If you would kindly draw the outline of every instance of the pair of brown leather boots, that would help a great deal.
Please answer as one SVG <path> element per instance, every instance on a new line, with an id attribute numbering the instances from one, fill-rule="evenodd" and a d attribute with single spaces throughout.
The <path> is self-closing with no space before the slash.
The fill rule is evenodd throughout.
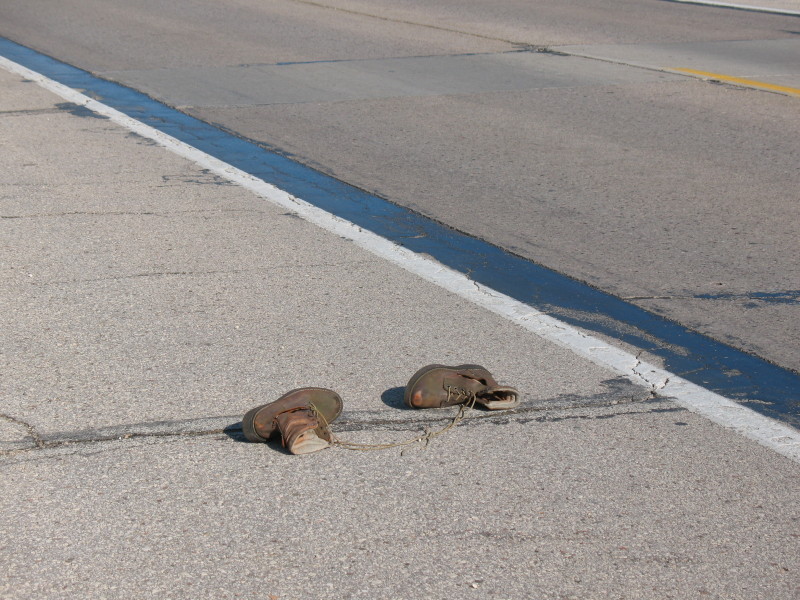
<path id="1" fill-rule="evenodd" d="M 276 432 L 280 433 L 283 446 L 293 454 L 305 454 L 317 451 L 329 446 L 333 439 L 329 426 L 342 412 L 343 402 L 339 394 L 330 389 L 313 387 L 306 387 L 290 391 L 273 402 L 253 408 L 243 417 L 242 426 L 245 437 L 252 442 L 265 442 Z M 407 406 L 414 408 L 436 408 L 463 404 L 472 405 L 479 404 L 490 410 L 509 409 L 519 405 L 519 392 L 511 387 L 499 385 L 490 372 L 480 365 L 467 364 L 452 367 L 434 364 L 422 368 L 413 375 L 405 388 L 404 401 Z"/>

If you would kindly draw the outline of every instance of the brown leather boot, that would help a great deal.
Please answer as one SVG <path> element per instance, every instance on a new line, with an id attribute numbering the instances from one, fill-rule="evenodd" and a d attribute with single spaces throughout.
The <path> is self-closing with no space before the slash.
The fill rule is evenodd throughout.
<path id="1" fill-rule="evenodd" d="M 519 404 L 519 393 L 515 388 L 499 385 L 490 372 L 482 366 L 470 364 L 451 366 L 433 364 L 422 368 L 413 375 L 405 389 L 404 400 L 407 406 L 415 408 L 434 408 L 474 402 L 482 405 L 491 410 L 506 409 L 513 408 Z"/>
<path id="2" fill-rule="evenodd" d="M 332 439 L 328 425 L 341 414 L 343 403 L 341 397 L 334 391 L 323 388 L 308 387 L 292 390 L 273 402 L 253 408 L 243 417 L 242 426 L 245 437 L 252 442 L 264 442 L 277 431 L 280 431 L 283 446 L 293 454 L 305 454 L 320 450 L 328 446 Z"/>

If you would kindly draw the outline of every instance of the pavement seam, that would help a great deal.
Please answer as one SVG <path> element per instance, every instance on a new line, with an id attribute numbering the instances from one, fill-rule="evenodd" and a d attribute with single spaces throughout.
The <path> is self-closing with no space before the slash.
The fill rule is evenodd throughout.
<path id="1" fill-rule="evenodd" d="M 667 67 L 663 67 L 634 63 L 624 60 L 573 52 L 566 50 L 551 51 L 548 47 L 540 51 L 547 52 L 552 52 L 560 55 L 580 58 L 655 72 L 684 76 L 684 77 L 705 83 L 725 87 L 735 91 L 754 91 L 792 97 L 797 95 L 792 93 L 740 83 L 734 83 L 720 80 L 709 77 L 699 76 L 676 69 Z"/>
<path id="2" fill-rule="evenodd" d="M 538 51 L 539 47 L 522 45 L 524 47 L 507 50 L 448 53 L 442 54 L 422 54 L 385 56 L 377 59 L 373 57 L 343 58 L 337 58 L 303 61 L 290 61 L 243 63 L 226 66 L 230 68 L 238 68 L 288 66 L 318 64 L 367 62 L 378 60 L 385 61 L 398 61 L 419 59 L 487 56 L 518 53 L 528 51 Z M 110 73 L 128 72 L 132 70 L 118 71 L 111 71 L 106 70 L 96 72 L 100 75 L 106 75 Z"/>
<path id="3" fill-rule="evenodd" d="M 539 45 L 526 42 L 472 32 L 431 24 L 392 17 L 387 17 L 367 12 L 333 6 L 311 0 L 292 0 L 293 2 L 328 10 L 394 23 L 430 29 L 514 45 L 522 50 L 550 53 L 568 56 L 581 56 L 550 49 L 549 45 Z M 667 0 L 669 1 L 687 4 L 694 4 L 704 6 L 712 6 L 787 16 L 800 16 L 800 12 L 772 10 L 767 8 L 746 5 L 728 4 L 690 0 Z M 628 65 L 636 67 L 640 65 Z"/>
<path id="4" fill-rule="evenodd" d="M 390 17 L 386 17 L 370 13 L 328 5 L 320 2 L 315 2 L 311 0 L 292 0 L 293 2 L 319 8 L 388 22 L 425 28 L 488 40 L 511 44 L 524 48 L 536 50 L 540 48 L 525 42 L 521 42 L 467 31 L 430 24 L 423 23 Z"/>

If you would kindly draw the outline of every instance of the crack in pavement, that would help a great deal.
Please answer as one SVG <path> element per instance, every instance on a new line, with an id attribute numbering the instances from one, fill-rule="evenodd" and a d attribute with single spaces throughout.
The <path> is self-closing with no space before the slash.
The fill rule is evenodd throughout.
<path id="1" fill-rule="evenodd" d="M 7 414 L 0 414 L 0 419 L 1 419 L 25 429 L 27 433 L 27 437 L 29 437 L 33 440 L 34 448 L 41 448 L 45 447 L 45 443 L 32 425 L 22 420 Z M 4 454 L 0 451 L 0 455 Z"/>
<path id="2" fill-rule="evenodd" d="M 12 117 L 17 116 L 42 115 L 55 114 L 59 114 L 63 112 L 61 108 L 43 108 L 39 109 L 30 109 L 10 110 L 0 111 L 0 117 L 4 117 L 8 116 Z"/>
<path id="3" fill-rule="evenodd" d="M 73 212 L 51 213 L 43 213 L 23 215 L 0 215 L 0 219 L 28 219 L 51 218 L 55 218 L 75 216 L 166 216 L 152 212 L 143 212 L 135 211 L 131 212 L 115 211 L 110 212 L 92 211 L 77 211 Z"/>
<path id="4" fill-rule="evenodd" d="M 27 446 L 0 450 L 0 457 L 13 456 L 24 452 L 123 440 L 209 436 L 224 434 L 238 441 L 245 441 L 241 431 L 241 415 L 228 415 L 182 420 L 147 422 L 60 433 L 39 434 L 33 426 L 15 417 L 0 414 L 0 417 L 25 428 L 33 443 Z M 642 398 L 604 398 L 600 401 L 588 399 L 571 403 L 559 398 L 533 403 L 505 411 L 493 412 L 474 409 L 458 426 L 498 425 L 513 422 L 523 424 L 561 421 L 571 419 L 609 418 L 625 414 L 640 414 L 669 411 L 685 411 L 680 407 L 675 407 L 665 398 L 650 394 Z M 386 410 L 363 410 L 346 413 L 335 422 L 333 429 L 338 433 L 369 431 L 415 431 L 451 421 L 456 414 L 455 410 L 418 411 L 400 408 L 401 418 L 386 418 Z M 590 409 L 611 410 L 610 414 L 597 415 L 577 414 Z"/>
<path id="5" fill-rule="evenodd" d="M 388 22 L 420 27 L 483 39 L 502 42 L 517 46 L 524 50 L 535 51 L 547 51 L 547 47 L 534 45 L 527 42 L 511 40 L 493 36 L 425 23 L 378 15 L 373 13 L 338 7 L 311 0 L 292 0 L 298 4 L 302 4 L 328 10 L 365 17 Z"/>
<path id="6" fill-rule="evenodd" d="M 635 356 L 635 363 L 630 369 L 632 373 L 649 387 L 649 392 L 652 399 L 657 398 L 659 391 L 664 389 L 669 384 L 670 380 L 669 376 L 653 381 L 648 373 L 642 372 L 639 368 L 643 363 L 640 356 L 646 352 L 646 350 L 639 350 Z"/>
<path id="7" fill-rule="evenodd" d="M 387 22 L 425 28 L 509 44 L 515 47 L 517 51 L 542 53 L 555 56 L 582 58 L 649 71 L 682 75 L 688 78 L 698 79 L 696 75 L 656 65 L 640 64 L 621 59 L 592 55 L 566 50 L 561 46 L 568 46 L 572 44 L 564 44 L 552 46 L 544 44 L 536 44 L 526 41 L 509 39 L 456 28 L 409 20 L 401 18 L 384 16 L 364 11 L 339 7 L 312 0 L 291 0 L 296 3 L 358 16 L 365 17 Z M 717 79 L 704 77 L 702 81 L 724 86 L 739 91 L 758 91 L 781 94 L 786 94 L 786 92 L 748 85 L 744 86 L 740 83 L 733 83 Z M 756 7 L 746 7 L 751 10 Z"/>
<path id="8" fill-rule="evenodd" d="M 55 213 L 40 213 L 13 215 L 0 215 L 0 219 L 26 219 L 55 218 L 77 216 L 153 216 L 167 218 L 178 216 L 195 215 L 205 216 L 206 215 L 215 215 L 219 213 L 252 213 L 263 215 L 266 211 L 254 209 L 239 209 L 210 208 L 206 209 L 200 209 L 177 211 L 164 211 L 160 212 L 148 211 L 75 211 Z"/>
<path id="9" fill-rule="evenodd" d="M 322 268 L 333 268 L 359 266 L 371 264 L 371 261 L 361 260 L 355 260 L 338 263 L 318 263 L 303 265 L 278 265 L 270 267 L 247 269 L 239 269 L 208 271 L 156 271 L 89 279 L 78 279 L 47 281 L 39 282 L 35 281 L 29 282 L 33 285 L 42 287 L 55 285 L 76 284 L 95 283 L 113 281 L 121 281 L 133 279 L 156 277 L 202 277 L 212 275 L 236 275 L 246 273 L 267 273 L 287 269 L 296 269 L 300 267 L 309 269 Z"/>
<path id="10" fill-rule="evenodd" d="M 800 290 L 785 290 L 787 291 L 767 292 L 723 293 L 708 293 L 696 294 L 649 296 L 632 296 L 622 297 L 623 300 L 630 301 L 665 300 L 695 300 L 746 301 L 755 301 L 767 303 L 790 304 L 796 304 L 800 303 Z"/>

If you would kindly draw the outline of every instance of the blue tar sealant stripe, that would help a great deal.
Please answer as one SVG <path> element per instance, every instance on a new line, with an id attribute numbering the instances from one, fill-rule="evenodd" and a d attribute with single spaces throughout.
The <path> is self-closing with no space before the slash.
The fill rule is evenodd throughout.
<path id="1" fill-rule="evenodd" d="M 510 253 L 485 241 L 474 238 L 316 171 L 251 142 L 184 114 L 131 89 L 102 79 L 0 37 L 0 55 L 99 101 L 121 112 L 314 205 L 415 252 L 431 255 L 438 261 L 476 281 L 572 325 L 621 340 L 661 358 L 665 369 L 689 381 L 749 407 L 753 410 L 796 426 L 800 425 L 800 375 L 711 339 L 597 289 Z"/>

